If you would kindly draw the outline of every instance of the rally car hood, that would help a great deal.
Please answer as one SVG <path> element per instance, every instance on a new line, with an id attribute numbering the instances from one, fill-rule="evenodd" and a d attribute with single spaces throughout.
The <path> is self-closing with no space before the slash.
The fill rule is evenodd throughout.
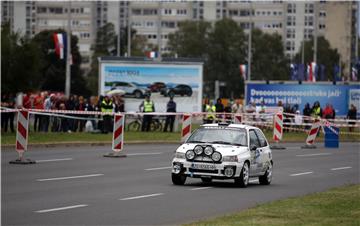
<path id="1" fill-rule="evenodd" d="M 186 144 L 182 144 L 177 150 L 177 152 L 185 153 L 186 151 L 194 149 L 194 148 L 196 145 L 200 145 L 205 146 L 210 145 L 215 148 L 216 151 L 220 152 L 223 156 L 230 155 L 238 155 L 244 153 L 248 151 L 248 147 L 242 146 L 229 145 L 219 144 L 209 144 L 203 143 L 199 144 L 193 143 L 184 143 Z"/>

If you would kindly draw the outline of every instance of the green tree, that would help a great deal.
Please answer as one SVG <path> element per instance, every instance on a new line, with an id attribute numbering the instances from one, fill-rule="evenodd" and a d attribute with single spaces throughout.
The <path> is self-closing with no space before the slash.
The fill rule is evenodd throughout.
<path id="1" fill-rule="evenodd" d="M 40 67 L 39 55 L 40 54 L 35 45 L 28 39 L 24 37 L 21 37 L 19 33 L 13 33 L 10 29 L 10 25 L 7 23 L 2 25 L 1 30 L 1 66 L 1 75 L 2 91 L 9 92 L 18 92 L 20 91 L 25 92 L 38 89 L 39 87 L 38 81 L 40 77 L 39 71 Z"/>
<path id="2" fill-rule="evenodd" d="M 325 38 L 321 36 L 322 37 L 318 37 L 317 61 L 317 65 L 322 65 L 321 64 L 325 66 L 325 79 L 329 80 L 333 80 L 333 69 L 334 65 L 338 65 L 339 63 L 339 59 L 340 55 L 336 49 L 331 48 L 330 43 Z M 304 42 L 304 58 L 305 64 L 307 64 L 313 61 L 313 39 Z M 301 63 L 302 51 L 302 46 L 300 46 L 299 51 L 295 56 L 294 59 L 295 62 L 300 64 Z"/>
<path id="3" fill-rule="evenodd" d="M 208 37 L 211 30 L 211 25 L 209 22 L 201 21 L 185 21 L 179 23 L 179 29 L 174 33 L 169 34 L 169 39 L 168 44 L 172 50 L 171 56 L 176 54 L 182 57 L 205 57 L 207 53 L 208 43 Z"/>
<path id="4" fill-rule="evenodd" d="M 55 43 L 53 37 L 54 33 L 65 33 L 65 31 L 61 29 L 56 30 L 45 30 L 37 34 L 33 39 L 33 41 L 38 47 L 41 52 L 41 72 L 42 78 L 40 81 L 40 85 L 43 90 L 60 91 L 64 91 L 65 85 L 65 69 L 66 63 L 65 59 L 59 59 L 54 52 L 55 48 Z M 72 60 L 73 64 L 71 66 L 71 94 L 89 95 L 89 91 L 87 88 L 85 78 L 83 77 L 83 73 L 80 67 L 81 63 L 81 57 L 78 46 L 78 37 L 71 35 L 71 48 Z"/>
<path id="5" fill-rule="evenodd" d="M 209 48 L 207 48 L 208 55 L 206 63 L 205 73 L 205 79 L 212 82 L 218 80 L 226 82 L 226 88 L 222 94 L 226 97 L 233 97 L 231 96 L 239 97 L 243 93 L 244 87 L 243 79 L 241 77 L 239 69 L 239 65 L 245 62 L 245 35 L 242 28 L 234 21 L 230 19 L 223 19 L 216 22 L 213 29 L 210 33 L 208 38 Z"/>
<path id="6" fill-rule="evenodd" d="M 289 68 L 288 61 L 284 54 L 284 50 L 281 36 L 278 34 L 271 34 L 265 33 L 258 29 L 254 29 L 252 33 L 252 55 L 251 76 L 251 80 L 288 80 L 289 74 Z"/>

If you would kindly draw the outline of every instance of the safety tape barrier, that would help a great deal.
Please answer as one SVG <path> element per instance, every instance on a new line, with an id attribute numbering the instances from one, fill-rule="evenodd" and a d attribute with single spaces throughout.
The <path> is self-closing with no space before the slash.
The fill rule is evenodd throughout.
<path id="1" fill-rule="evenodd" d="M 107 115 L 113 115 L 118 114 L 114 112 L 108 113 L 96 111 L 84 111 L 62 110 L 54 110 L 32 109 L 11 109 L 2 107 L 0 110 L 0 113 L 18 112 L 21 110 L 27 110 L 31 114 L 46 114 L 50 116 L 67 117 L 68 118 L 88 120 L 102 120 L 98 118 L 81 118 L 73 115 L 100 115 L 98 116 Z M 226 120 L 230 118 L 234 119 L 235 115 L 240 116 L 247 121 L 246 119 L 252 118 L 254 120 L 260 120 L 262 124 L 266 121 L 273 122 L 274 113 L 266 113 L 262 114 L 252 113 L 210 113 L 216 116 L 215 120 Z M 292 122 L 286 122 L 289 118 L 290 120 L 295 118 L 292 116 L 299 116 L 299 115 L 288 113 L 282 113 L 286 116 L 291 116 L 289 117 L 285 117 L 284 120 L 283 125 L 294 126 L 311 126 L 313 121 L 317 120 L 317 118 L 301 115 L 303 122 L 300 124 Z M 328 122 L 337 127 L 360 127 L 360 120 L 338 119 L 329 119 Z M 146 115 L 162 116 L 175 115 L 181 116 L 190 113 L 178 112 L 153 112 L 149 113 L 139 112 L 127 112 L 123 115 L 141 116 Z M 194 117 L 205 117 L 209 114 L 208 112 L 194 112 L 190 114 Z M 63 114 L 69 114 L 72 116 L 63 116 Z M 326 119 L 320 119 L 322 121 Z M 338 122 L 344 122 L 342 123 L 336 123 Z M 353 123 L 355 124 L 348 124 Z"/>

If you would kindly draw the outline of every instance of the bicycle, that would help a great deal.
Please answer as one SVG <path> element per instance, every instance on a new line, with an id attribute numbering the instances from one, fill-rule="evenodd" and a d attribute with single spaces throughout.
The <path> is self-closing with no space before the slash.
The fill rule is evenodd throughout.
<path id="1" fill-rule="evenodd" d="M 139 115 L 138 114 L 135 120 L 135 121 L 130 122 L 127 127 L 127 131 L 141 131 L 142 121 L 142 117 Z M 150 131 L 162 131 L 163 126 L 159 116 L 154 116 L 150 124 Z"/>

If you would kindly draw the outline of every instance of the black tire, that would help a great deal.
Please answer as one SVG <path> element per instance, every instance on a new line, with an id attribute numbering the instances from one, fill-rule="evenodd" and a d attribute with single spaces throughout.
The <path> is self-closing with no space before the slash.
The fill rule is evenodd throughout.
<path id="1" fill-rule="evenodd" d="M 172 181 L 174 185 L 184 185 L 186 180 L 186 176 L 185 175 L 177 174 L 172 173 Z"/>
<path id="2" fill-rule="evenodd" d="M 240 187 L 244 187 L 243 188 L 247 187 L 247 186 L 249 182 L 249 166 L 248 162 L 245 162 L 240 174 L 240 177 L 239 178 L 235 178 L 235 184 Z"/>
<path id="3" fill-rule="evenodd" d="M 188 90 L 186 95 L 189 97 L 192 96 L 192 90 Z"/>
<path id="4" fill-rule="evenodd" d="M 128 131 L 140 131 L 140 127 L 141 127 L 140 123 L 136 121 L 134 121 L 128 124 Z"/>
<path id="5" fill-rule="evenodd" d="M 212 182 L 212 178 L 201 178 L 202 182 L 205 183 L 211 183 Z"/>
<path id="6" fill-rule="evenodd" d="M 137 90 L 133 92 L 135 93 L 134 94 L 135 98 L 141 98 L 142 96 L 142 92 L 138 90 Z"/>
<path id="7" fill-rule="evenodd" d="M 260 176 L 259 179 L 259 183 L 262 185 L 270 185 L 270 184 L 272 180 L 272 173 L 273 169 L 272 164 L 271 162 L 270 164 L 264 175 Z"/>

